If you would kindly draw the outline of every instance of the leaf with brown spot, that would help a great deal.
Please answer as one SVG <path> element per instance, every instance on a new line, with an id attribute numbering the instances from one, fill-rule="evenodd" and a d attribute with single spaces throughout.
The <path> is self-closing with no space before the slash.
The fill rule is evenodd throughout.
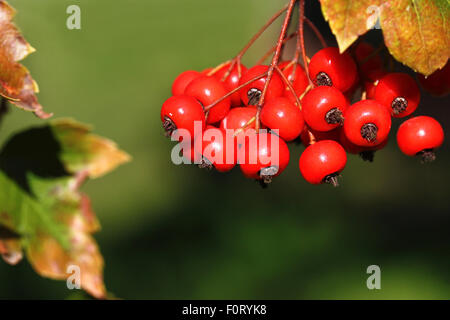
<path id="1" fill-rule="evenodd" d="M 345 51 L 358 37 L 374 27 L 379 16 L 385 43 L 391 54 L 399 61 L 424 75 L 428 75 L 445 66 L 450 54 L 450 2 L 446 0 L 398 0 L 394 1 L 378 0 L 320 0 L 323 14 L 336 38 L 341 52 Z"/>
<path id="2" fill-rule="evenodd" d="M 33 79 L 27 69 L 18 62 L 23 59 L 29 54 L 36 50 L 25 40 L 16 27 L 11 21 L 14 17 L 15 11 L 6 1 L 0 0 L 0 91 L 0 95 L 6 98 L 12 103 L 25 110 L 34 112 L 39 118 L 47 118 L 53 115 L 43 111 L 42 107 L 39 103 L 35 94 L 39 91 L 37 84 Z"/>
<path id="3" fill-rule="evenodd" d="M 107 294 L 103 280 L 104 261 L 97 244 L 92 235 L 100 229 L 100 225 L 92 209 L 89 198 L 79 191 L 79 187 L 89 178 L 94 178 L 107 173 L 131 158 L 122 151 L 110 140 L 91 134 L 89 127 L 71 120 L 51 121 L 47 126 L 32 129 L 18 134 L 8 141 L 0 153 L 0 230 L 7 230 L 0 233 L 0 252 L 7 263 L 18 262 L 23 250 L 32 266 L 40 275 L 54 279 L 62 280 L 71 276 L 67 272 L 69 266 L 76 265 L 80 270 L 82 288 L 96 298 L 106 298 Z"/>

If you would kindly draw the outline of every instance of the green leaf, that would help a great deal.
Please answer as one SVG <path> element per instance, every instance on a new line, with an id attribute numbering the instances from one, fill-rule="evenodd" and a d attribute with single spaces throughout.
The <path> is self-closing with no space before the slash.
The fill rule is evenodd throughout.
<path id="1" fill-rule="evenodd" d="M 335 35 L 341 52 L 345 51 L 358 37 L 374 27 L 379 16 L 385 43 L 391 54 L 400 62 L 425 75 L 429 75 L 435 71 L 444 67 L 450 55 L 450 2 L 446 0 L 399 0 L 395 1 L 369 0 L 356 1 L 352 0 L 320 0 L 324 17 L 329 23 L 331 29 Z"/>
<path id="2" fill-rule="evenodd" d="M 0 229 L 0 252 L 7 263 L 14 264 L 19 262 L 24 251 L 33 268 L 41 275 L 54 279 L 65 279 L 70 275 L 66 273 L 68 265 L 78 265 L 80 269 L 82 287 L 93 296 L 99 298 L 106 298 L 106 290 L 103 281 L 103 259 L 92 235 L 100 226 L 92 209 L 88 197 L 80 192 L 79 188 L 87 177 L 94 178 L 105 174 L 124 162 L 129 161 L 129 156 L 118 149 L 114 143 L 106 139 L 91 134 L 88 127 L 71 120 L 57 120 L 43 127 L 31 129 L 16 135 L 7 142 L 0 153 Z"/>

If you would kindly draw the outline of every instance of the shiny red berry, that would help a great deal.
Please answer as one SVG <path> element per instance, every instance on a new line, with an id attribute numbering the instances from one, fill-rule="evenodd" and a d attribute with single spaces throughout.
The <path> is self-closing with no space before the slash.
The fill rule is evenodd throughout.
<path id="1" fill-rule="evenodd" d="M 242 102 L 246 105 L 257 105 L 259 101 L 265 85 L 267 77 L 265 76 L 251 83 L 240 90 L 241 94 L 241 98 Z M 278 73 L 275 72 L 268 87 L 265 98 L 267 102 L 272 99 L 284 95 L 285 87 L 283 81 Z M 269 67 L 264 65 L 258 65 L 251 68 L 245 73 L 243 75 L 240 81 L 240 84 L 243 84 L 249 81 L 258 76 L 263 74 L 268 71 Z"/>
<path id="2" fill-rule="evenodd" d="M 423 88 L 430 93 L 435 96 L 444 96 L 450 93 L 450 64 L 448 61 L 444 68 L 436 71 L 432 74 L 427 77 L 420 74 L 417 74 L 418 79 Z"/>
<path id="3" fill-rule="evenodd" d="M 229 75 L 224 80 L 224 77 L 228 71 L 230 66 L 230 62 L 218 70 L 214 75 L 217 79 L 224 82 L 225 88 L 227 91 L 231 91 L 235 89 L 239 86 L 240 80 L 243 74 L 247 72 L 247 68 L 242 64 L 240 64 L 240 77 L 239 74 L 239 68 L 238 64 L 236 64 Z M 237 107 L 242 104 L 241 99 L 240 93 L 239 91 L 230 96 L 232 107 Z"/>
<path id="4" fill-rule="evenodd" d="M 309 84 L 309 80 L 303 67 L 299 64 L 297 64 L 295 70 L 295 75 L 294 72 L 294 64 L 287 62 L 282 62 L 279 66 L 280 69 L 284 71 L 282 72 L 291 83 L 297 97 L 300 97 L 305 91 Z M 292 103 L 296 104 L 297 102 L 294 95 L 288 86 L 286 86 L 284 96 L 290 99 Z"/>
<path id="5" fill-rule="evenodd" d="M 338 184 L 337 177 L 345 168 L 347 160 L 347 156 L 343 147 L 337 142 L 330 140 L 322 140 L 307 147 L 302 154 L 299 161 L 299 165 L 300 171 L 306 181 L 312 184 L 330 183 L 337 187 Z"/>
<path id="6" fill-rule="evenodd" d="M 379 70 L 374 70 L 369 73 L 368 74 L 364 83 L 365 88 L 366 92 L 366 98 L 369 99 L 375 99 L 375 96 L 376 88 L 379 82 L 387 73 L 387 72 L 381 69 L 377 69 Z"/>
<path id="7" fill-rule="evenodd" d="M 311 58 L 309 66 L 309 76 L 316 86 L 334 86 L 340 91 L 344 92 L 350 89 L 357 79 L 357 70 L 356 65 L 350 55 L 345 51 L 342 55 L 337 47 L 328 47 L 319 51 Z"/>
<path id="8" fill-rule="evenodd" d="M 208 127 L 203 133 L 202 136 L 197 138 L 195 142 L 195 151 L 202 155 L 202 161 L 199 167 L 206 168 L 211 168 L 214 166 L 217 171 L 222 172 L 230 171 L 236 165 L 237 157 L 236 140 L 233 135 L 227 135 L 224 130 L 212 127 Z"/>
<path id="9" fill-rule="evenodd" d="M 202 76 L 202 74 L 196 71 L 190 70 L 188 70 L 178 75 L 172 85 L 172 95 L 176 96 L 177 95 L 183 95 L 187 86 L 194 80 Z"/>
<path id="10" fill-rule="evenodd" d="M 384 148 L 387 144 L 389 139 L 387 139 L 380 144 L 375 146 L 369 147 L 364 147 L 356 145 L 349 141 L 345 134 L 343 130 L 340 130 L 340 133 L 339 142 L 344 148 L 348 153 L 355 154 L 359 154 L 361 158 L 365 161 L 373 162 L 374 160 L 375 152 Z"/>
<path id="11" fill-rule="evenodd" d="M 408 116 L 416 110 L 420 101 L 420 91 L 414 79 L 406 73 L 389 73 L 380 80 L 375 90 L 375 100 L 386 106 L 390 111 L 394 117 L 399 118 Z"/>
<path id="12" fill-rule="evenodd" d="M 391 117 L 388 109 L 376 101 L 374 100 L 362 100 L 350 106 L 344 114 L 345 120 L 343 128 L 346 136 L 350 142 L 356 145 L 366 147 L 372 147 L 383 143 L 387 138 L 391 128 Z"/>
<path id="13" fill-rule="evenodd" d="M 418 116 L 405 121 L 399 128 L 397 134 L 397 142 L 400 149 L 403 153 L 409 156 L 421 155 L 424 162 L 429 162 L 435 160 L 435 155 L 434 151 L 442 145 L 444 140 L 444 132 L 442 127 L 438 121 L 431 117 L 425 116 Z"/>
<path id="14" fill-rule="evenodd" d="M 260 116 L 261 121 L 264 125 L 273 130 L 278 130 L 278 135 L 286 141 L 291 141 L 297 138 L 304 129 L 304 121 L 302 113 L 299 108 L 299 107 L 292 103 L 288 98 L 283 97 L 279 97 L 267 102 L 262 108 Z"/>
<path id="15" fill-rule="evenodd" d="M 184 95 L 177 96 L 173 96 L 164 102 L 161 111 L 161 121 L 166 132 L 170 137 L 176 129 L 184 129 L 188 131 L 191 136 L 191 139 L 194 139 L 194 126 L 196 121 L 199 125 L 202 131 L 205 127 L 205 117 L 202 106 L 195 98 Z"/>
<path id="16" fill-rule="evenodd" d="M 237 130 L 246 126 L 246 129 L 255 129 L 255 125 L 256 121 L 249 122 L 256 117 L 257 112 L 257 108 L 253 106 L 247 107 L 237 107 L 230 110 L 226 117 L 222 120 L 220 124 L 220 128 L 223 129 Z"/>
<path id="17" fill-rule="evenodd" d="M 245 143 L 238 151 L 238 162 L 240 165 L 241 170 L 246 177 L 259 180 L 263 180 L 266 183 L 270 183 L 273 177 L 277 176 L 283 172 L 289 163 L 289 150 L 285 142 L 280 138 L 273 134 L 265 132 L 255 133 L 246 136 Z"/>
<path id="18" fill-rule="evenodd" d="M 201 76 L 190 83 L 185 90 L 185 94 L 191 96 L 195 98 L 205 107 L 213 103 L 227 94 L 224 84 L 215 78 L 206 76 Z M 227 114 L 230 108 L 230 100 L 231 99 L 227 98 L 222 101 L 209 110 L 209 114 L 207 119 L 207 123 L 214 123 L 218 122 L 224 118 Z"/>
<path id="19" fill-rule="evenodd" d="M 302 109 L 305 120 L 309 127 L 310 127 L 314 130 L 321 131 L 331 131 L 344 123 L 344 118 L 343 116 L 348 106 L 349 106 L 348 101 L 344 95 L 339 90 L 334 87 L 320 86 L 309 91 L 302 100 Z"/>

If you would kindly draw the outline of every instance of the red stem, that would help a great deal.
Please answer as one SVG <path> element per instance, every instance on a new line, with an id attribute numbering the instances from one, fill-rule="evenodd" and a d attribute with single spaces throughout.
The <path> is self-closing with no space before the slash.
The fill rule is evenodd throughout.
<path id="1" fill-rule="evenodd" d="M 280 10 L 273 15 L 269 20 L 251 39 L 237 55 L 231 62 L 229 67 L 227 71 L 224 75 L 222 80 L 224 81 L 230 74 L 237 63 L 238 65 L 238 74 L 239 78 L 241 77 L 241 73 L 240 60 L 249 49 L 259 38 L 273 23 L 275 21 L 288 9 L 288 6 L 286 6 Z"/>
<path id="2" fill-rule="evenodd" d="M 294 6 L 297 0 L 290 0 L 290 1 L 285 18 L 277 43 L 277 47 L 271 63 L 268 70 L 266 82 L 259 101 L 257 111 L 255 128 L 258 133 L 260 125 L 260 113 L 261 109 L 264 104 L 265 100 L 265 96 L 274 72 L 277 65 L 280 59 L 281 51 L 288 27 L 290 19 L 291 18 Z"/>
<path id="3" fill-rule="evenodd" d="M 311 20 L 306 17 L 304 17 L 305 22 L 307 23 L 316 35 L 319 40 L 320 41 L 323 48 L 325 48 L 328 46 L 323 36 L 320 32 L 319 30 L 314 24 Z"/>
<path id="4" fill-rule="evenodd" d="M 246 82 L 240 85 L 223 96 L 209 105 L 204 107 L 204 111 L 208 111 L 215 106 L 224 100 L 240 90 L 246 86 L 259 79 L 266 76 L 269 73 L 267 72 L 257 76 Z"/>
<path id="5" fill-rule="evenodd" d="M 294 96 L 298 105 L 301 111 L 302 108 L 301 105 L 301 102 L 293 87 L 291 83 L 286 77 L 282 71 L 280 70 L 278 66 L 275 67 L 276 70 L 279 74 L 286 85 L 287 85 Z"/>
<path id="6" fill-rule="evenodd" d="M 309 76 L 309 70 L 306 56 L 306 52 L 304 40 L 304 24 L 305 18 L 304 14 L 305 8 L 305 0 L 300 0 L 299 11 L 299 38 L 301 47 L 301 51 L 305 70 L 307 76 L 309 81 L 310 85 L 312 85 L 312 82 Z"/>

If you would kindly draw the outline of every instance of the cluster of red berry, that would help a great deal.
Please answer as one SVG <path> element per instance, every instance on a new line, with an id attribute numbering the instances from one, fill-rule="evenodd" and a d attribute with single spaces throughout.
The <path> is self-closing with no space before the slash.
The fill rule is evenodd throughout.
<path id="1" fill-rule="evenodd" d="M 245 176 L 268 183 L 285 169 L 289 161 L 289 151 L 286 142 L 301 141 L 306 147 L 299 160 L 300 173 L 311 184 L 330 183 L 337 186 L 337 178 L 346 166 L 347 153 L 360 154 L 364 159 L 372 161 L 374 152 L 386 146 L 391 128 L 392 117 L 403 118 L 411 115 L 419 105 L 420 91 L 414 79 L 406 73 L 389 73 L 384 69 L 381 57 L 369 43 L 361 42 L 348 52 L 340 53 L 336 47 L 325 47 L 308 60 L 301 45 L 292 61 L 279 61 L 282 46 L 287 39 L 284 29 L 281 35 L 272 62 L 269 66 L 258 64 L 248 69 L 241 63 L 240 56 L 217 67 L 200 72 L 194 71 L 185 71 L 178 76 L 172 86 L 172 96 L 162 105 L 161 118 L 164 128 L 170 136 L 177 129 L 187 130 L 192 138 L 182 142 L 190 145 L 182 152 L 186 157 L 202 166 L 214 167 L 221 172 L 229 171 L 238 163 Z M 421 155 L 425 162 L 435 159 L 434 151 L 442 145 L 444 137 L 443 129 L 436 119 L 425 116 L 417 116 L 409 119 L 402 124 L 397 133 L 398 146 L 403 153 L 409 156 Z M 235 139 L 210 139 L 212 130 L 223 132 L 233 129 Z M 360 101 L 351 104 L 351 99 L 360 88 Z M 201 134 L 194 132 L 195 122 L 201 123 Z M 275 154 L 277 160 L 262 161 L 263 158 Z M 205 153 L 207 146 L 216 155 L 212 158 Z M 305 68 L 298 61 L 302 50 Z M 257 144 L 253 149 L 250 144 L 251 136 Z M 238 137 L 243 135 L 246 139 L 238 141 Z M 298 41 L 303 41 L 302 34 Z"/>

